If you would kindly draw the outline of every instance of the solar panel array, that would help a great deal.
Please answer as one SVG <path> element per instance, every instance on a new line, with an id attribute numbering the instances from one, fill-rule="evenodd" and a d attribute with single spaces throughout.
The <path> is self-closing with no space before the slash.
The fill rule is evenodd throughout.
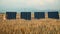
<path id="1" fill-rule="evenodd" d="M 9 19 L 16 19 L 16 12 L 6 12 L 6 18 Z"/>
<path id="2" fill-rule="evenodd" d="M 20 15 L 21 19 L 31 20 L 31 12 L 21 12 L 21 17 Z M 45 12 L 34 12 L 34 18 L 37 19 L 41 19 L 45 18 Z M 48 12 L 48 18 L 59 19 L 59 13 L 57 12 Z M 6 18 L 9 19 L 16 19 L 16 12 L 6 12 Z"/>
<path id="3" fill-rule="evenodd" d="M 45 13 L 43 12 L 34 12 L 34 18 L 37 19 L 45 18 Z"/>
<path id="4" fill-rule="evenodd" d="M 57 12 L 48 12 L 48 18 L 59 19 L 59 13 Z"/>
<path id="5" fill-rule="evenodd" d="M 21 19 L 31 20 L 31 12 L 21 12 Z"/>

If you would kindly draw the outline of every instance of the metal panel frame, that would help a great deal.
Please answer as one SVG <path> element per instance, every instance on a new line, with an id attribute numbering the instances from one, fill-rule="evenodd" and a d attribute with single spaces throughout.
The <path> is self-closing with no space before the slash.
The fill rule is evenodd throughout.
<path id="1" fill-rule="evenodd" d="M 34 18 L 37 19 L 41 19 L 45 18 L 45 12 L 34 12 Z"/>
<path id="2" fill-rule="evenodd" d="M 48 18 L 59 19 L 59 13 L 57 12 L 48 12 Z"/>
<path id="3" fill-rule="evenodd" d="M 16 12 L 6 12 L 6 18 L 9 19 L 16 19 Z"/>
<path id="4" fill-rule="evenodd" d="M 21 12 L 21 19 L 31 20 L 31 12 Z"/>

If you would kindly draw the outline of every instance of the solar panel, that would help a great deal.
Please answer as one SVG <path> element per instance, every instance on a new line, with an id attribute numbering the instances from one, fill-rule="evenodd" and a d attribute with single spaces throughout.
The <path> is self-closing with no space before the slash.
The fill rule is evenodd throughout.
<path id="1" fill-rule="evenodd" d="M 57 12 L 48 12 L 48 18 L 59 19 L 59 13 Z"/>
<path id="2" fill-rule="evenodd" d="M 9 19 L 16 19 L 16 12 L 6 12 L 6 18 Z"/>
<path id="3" fill-rule="evenodd" d="M 31 20 L 31 12 L 21 12 L 21 19 Z"/>
<path id="4" fill-rule="evenodd" d="M 34 12 L 34 18 L 37 19 L 45 18 L 45 13 L 43 12 Z"/>

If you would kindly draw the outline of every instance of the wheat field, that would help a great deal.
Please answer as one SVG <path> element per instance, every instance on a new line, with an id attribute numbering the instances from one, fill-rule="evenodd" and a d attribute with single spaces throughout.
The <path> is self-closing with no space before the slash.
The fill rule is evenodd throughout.
<path id="1" fill-rule="evenodd" d="M 32 17 L 31 20 L 24 20 L 24 19 L 21 19 L 19 18 L 19 14 L 17 14 L 17 19 L 11 19 L 11 20 L 9 20 L 5 18 L 5 14 L 0 14 L 0 34 L 60 34 L 60 19 L 51 19 L 51 18 L 47 18 L 47 15 L 45 16 L 46 18 L 45 19 L 35 19 Z M 33 15 L 32 16 L 33 16 Z"/>

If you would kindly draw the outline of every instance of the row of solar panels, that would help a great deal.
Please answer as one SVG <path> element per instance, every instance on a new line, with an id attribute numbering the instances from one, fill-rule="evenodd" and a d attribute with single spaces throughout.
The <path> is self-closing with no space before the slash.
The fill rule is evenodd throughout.
<path id="1" fill-rule="evenodd" d="M 31 20 L 31 12 L 21 12 L 21 17 L 20 15 L 21 19 Z M 34 12 L 34 18 L 37 19 L 45 18 L 45 12 Z M 48 18 L 60 19 L 59 18 L 59 13 L 57 12 L 48 12 Z M 6 18 L 9 19 L 16 19 L 16 14 L 18 13 L 14 12 L 6 12 Z"/>

